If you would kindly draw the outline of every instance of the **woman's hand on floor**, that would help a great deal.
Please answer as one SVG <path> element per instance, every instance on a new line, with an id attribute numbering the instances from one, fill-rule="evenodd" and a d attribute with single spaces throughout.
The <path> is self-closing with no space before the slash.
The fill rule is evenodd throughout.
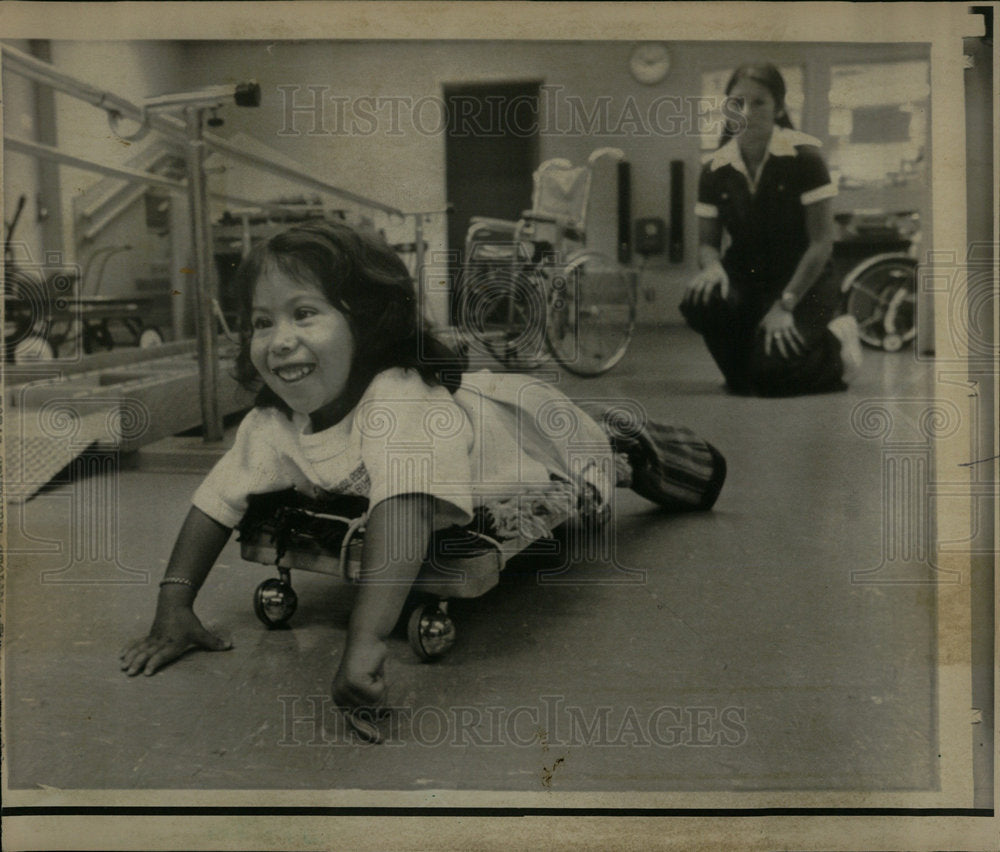
<path id="1" fill-rule="evenodd" d="M 206 629 L 190 607 L 176 607 L 159 611 L 148 635 L 130 643 L 120 652 L 121 668 L 129 677 L 141 673 L 150 676 L 163 666 L 190 650 L 197 649 L 216 651 L 228 650 L 232 647 L 231 643 Z"/>
<path id="2" fill-rule="evenodd" d="M 804 341 L 795 324 L 793 314 L 776 302 L 761 321 L 760 326 L 765 335 L 764 349 L 766 355 L 770 357 L 772 344 L 776 347 L 782 358 L 787 358 L 791 355 L 801 354 L 804 348 Z"/>
<path id="3" fill-rule="evenodd" d="M 710 264 L 703 269 L 687 284 L 683 301 L 690 303 L 698 303 L 703 304 L 707 302 L 715 288 L 719 289 L 720 296 L 725 300 L 729 295 L 729 280 L 728 275 L 720 262 L 716 261 Z"/>

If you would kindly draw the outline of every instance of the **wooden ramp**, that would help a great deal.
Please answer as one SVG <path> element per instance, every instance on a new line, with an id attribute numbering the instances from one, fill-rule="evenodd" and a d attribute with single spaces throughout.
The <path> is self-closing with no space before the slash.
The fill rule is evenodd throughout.
<path id="1" fill-rule="evenodd" d="M 199 391 L 199 374 L 193 343 L 185 342 L 151 350 L 121 350 L 69 365 L 51 362 L 8 370 L 5 394 L 5 452 L 4 481 L 7 498 L 17 503 L 29 499 L 78 456 L 90 450 L 129 454 L 140 448 L 200 426 L 202 421 Z M 232 379 L 233 352 L 220 357 L 218 405 L 223 417 L 250 408 L 253 398 Z M 217 458 L 223 448 L 206 446 L 201 438 L 189 439 L 187 446 L 197 455 Z"/>

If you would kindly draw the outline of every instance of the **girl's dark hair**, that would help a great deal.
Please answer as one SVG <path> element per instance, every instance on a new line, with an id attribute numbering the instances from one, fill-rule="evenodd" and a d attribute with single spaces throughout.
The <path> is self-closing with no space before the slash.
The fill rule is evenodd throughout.
<path id="1" fill-rule="evenodd" d="M 403 261 L 381 237 L 335 222 L 325 221 L 294 226 L 255 246 L 236 272 L 235 283 L 238 305 L 240 345 L 236 363 L 236 379 L 246 388 L 257 393 L 256 404 L 289 411 L 287 406 L 262 380 L 250 359 L 253 299 L 256 283 L 272 267 L 296 281 L 318 285 L 328 301 L 345 315 L 351 329 L 355 348 L 344 401 L 354 406 L 376 374 L 391 367 L 413 368 L 429 385 L 442 385 L 453 393 L 460 384 L 467 360 L 440 341 L 430 330 L 420 314 L 413 281 Z"/>
<path id="2" fill-rule="evenodd" d="M 782 75 L 776 66 L 771 63 L 748 63 L 738 67 L 730 77 L 725 89 L 727 97 L 738 82 L 745 79 L 750 79 L 764 86 L 774 99 L 776 108 L 775 124 L 792 130 L 793 126 L 785 107 L 786 85 Z M 732 122 L 727 120 L 720 138 L 719 148 L 736 135 L 737 129 Z"/>

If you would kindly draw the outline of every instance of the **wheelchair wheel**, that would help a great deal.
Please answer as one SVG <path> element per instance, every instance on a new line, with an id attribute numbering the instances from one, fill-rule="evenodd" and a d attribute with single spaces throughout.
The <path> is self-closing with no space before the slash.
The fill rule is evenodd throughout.
<path id="1" fill-rule="evenodd" d="M 114 347 L 114 339 L 106 320 L 98 323 L 86 324 L 83 331 L 83 349 L 86 354 L 92 354 L 101 350 L 111 351 Z"/>
<path id="2" fill-rule="evenodd" d="M 613 368 L 625 355 L 634 330 L 636 314 L 636 290 L 635 273 L 598 252 L 586 250 L 571 256 L 566 266 L 555 270 L 550 279 L 546 342 L 551 353 L 566 370 L 579 376 L 597 376 Z"/>
<path id="3" fill-rule="evenodd" d="M 17 364 L 22 364 L 43 361 L 51 361 L 56 357 L 54 349 L 50 342 L 40 335 L 32 333 L 17 342 L 12 348 L 12 360 Z"/>
<path id="4" fill-rule="evenodd" d="M 545 306 L 544 281 L 533 266 L 500 262 L 470 265 L 464 270 L 456 306 L 457 322 L 469 355 L 484 354 L 513 369 L 535 369 L 541 362 L 545 320 Z"/>
<path id="5" fill-rule="evenodd" d="M 913 341 L 916 331 L 915 321 L 916 305 L 916 260 L 906 255 L 881 255 L 868 260 L 851 272 L 845 280 L 842 289 L 846 296 L 846 311 L 854 316 L 858 322 L 860 339 L 868 346 L 891 352 L 897 351 Z"/>
<path id="6" fill-rule="evenodd" d="M 138 348 L 150 348 L 163 345 L 164 341 L 161 333 L 157 327 L 153 326 L 143 328 L 138 337 Z"/>

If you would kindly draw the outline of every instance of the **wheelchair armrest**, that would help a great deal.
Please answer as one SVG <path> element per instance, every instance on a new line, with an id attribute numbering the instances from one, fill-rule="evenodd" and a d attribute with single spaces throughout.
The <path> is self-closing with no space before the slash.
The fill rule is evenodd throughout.
<path id="1" fill-rule="evenodd" d="M 566 224 L 568 220 L 531 210 L 527 210 L 522 213 L 522 220 L 534 223 L 559 224 Z"/>
<path id="2" fill-rule="evenodd" d="M 517 233 L 520 226 L 518 222 L 484 217 L 473 217 L 470 221 L 466 234 L 465 243 L 467 248 L 474 243 L 505 241 L 512 241 Z"/>
<path id="3" fill-rule="evenodd" d="M 516 229 L 519 223 L 517 221 L 486 217 L 471 217 L 469 221 L 469 230 L 476 226 L 483 226 L 504 229 L 508 229 L 512 231 Z"/>
<path id="4" fill-rule="evenodd" d="M 507 241 L 502 243 L 483 242 L 474 244 L 468 252 L 466 260 L 472 263 L 494 263 L 498 262 L 511 263 L 517 261 L 527 261 L 532 258 L 531 243 Z"/>
<path id="5" fill-rule="evenodd" d="M 576 242 L 585 242 L 585 231 L 579 222 L 563 217 L 557 217 L 529 210 L 524 212 L 522 220 L 529 227 L 537 224 L 554 225 L 560 229 L 563 237 Z"/>

